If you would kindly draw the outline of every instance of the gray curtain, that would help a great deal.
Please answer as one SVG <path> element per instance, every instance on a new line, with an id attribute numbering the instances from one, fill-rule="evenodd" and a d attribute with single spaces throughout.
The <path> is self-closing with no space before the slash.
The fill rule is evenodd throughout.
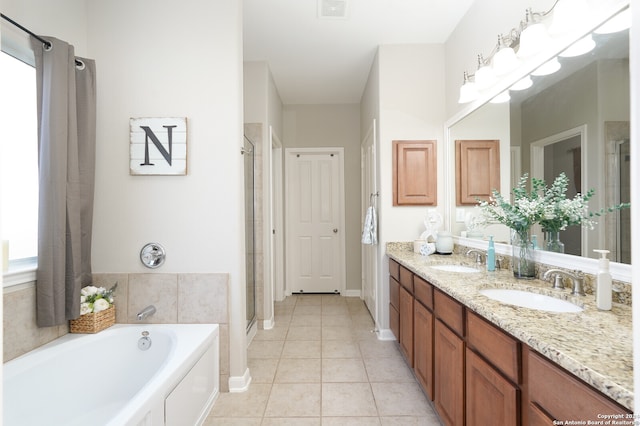
<path id="1" fill-rule="evenodd" d="M 80 288 L 91 283 L 91 248 L 95 163 L 96 100 L 95 65 L 93 60 L 78 58 L 82 65 L 76 65 L 73 46 L 63 41 L 46 37 L 53 45 L 47 50 L 39 40 L 31 39 L 36 61 L 39 153 L 39 201 L 38 262 L 36 292 L 37 325 L 41 327 L 65 324 L 67 320 L 77 318 L 80 313 Z"/>

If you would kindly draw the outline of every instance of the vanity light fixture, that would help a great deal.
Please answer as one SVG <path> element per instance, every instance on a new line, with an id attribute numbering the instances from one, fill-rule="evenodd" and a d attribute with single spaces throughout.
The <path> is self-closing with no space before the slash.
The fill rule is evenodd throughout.
<path id="1" fill-rule="evenodd" d="M 531 75 L 538 76 L 543 76 L 553 74 L 561 68 L 561 65 L 556 56 L 552 59 L 545 63 L 535 70 L 531 72 Z"/>
<path id="2" fill-rule="evenodd" d="M 533 81 L 528 75 L 523 78 L 514 84 L 508 90 L 517 91 L 525 90 L 529 88 L 533 85 Z"/>
<path id="3" fill-rule="evenodd" d="M 599 27 L 593 32 L 596 34 L 608 34 L 617 32 L 625 30 L 631 28 L 631 12 L 630 8 L 627 8 L 609 20 Z"/>
<path id="4" fill-rule="evenodd" d="M 517 57 L 513 48 L 505 46 L 504 40 L 502 35 L 498 35 L 497 51 L 493 57 L 492 65 L 496 76 L 501 76 L 507 74 L 518 66 L 519 62 Z"/>
<path id="5" fill-rule="evenodd" d="M 526 19 L 522 25 L 523 28 L 520 34 L 519 48 L 517 54 L 518 57 L 523 59 L 531 57 L 538 53 L 542 50 L 549 44 L 551 39 L 544 24 L 539 19 L 542 15 L 538 13 L 534 13 L 531 9 L 527 9 L 526 15 Z"/>
<path id="6" fill-rule="evenodd" d="M 490 100 L 490 103 L 498 104 L 499 103 L 505 103 L 510 101 L 510 97 L 509 92 L 510 91 L 506 90 L 505 91 L 499 94 Z"/>
<path id="7" fill-rule="evenodd" d="M 460 89 L 460 94 L 458 102 L 461 103 L 468 103 L 473 101 L 477 99 L 479 95 L 476 86 L 475 82 L 470 81 L 468 74 L 464 71 L 464 80 L 463 84 Z"/>
<path id="8" fill-rule="evenodd" d="M 496 80 L 496 76 L 491 66 L 486 62 L 481 53 L 478 57 L 478 68 L 475 74 L 475 82 L 478 89 L 482 90 L 487 88 L 494 84 Z"/>
<path id="9" fill-rule="evenodd" d="M 596 44 L 591 35 L 591 33 L 569 47 L 564 51 L 559 54 L 560 57 L 574 57 L 582 55 L 587 53 L 594 49 Z"/>

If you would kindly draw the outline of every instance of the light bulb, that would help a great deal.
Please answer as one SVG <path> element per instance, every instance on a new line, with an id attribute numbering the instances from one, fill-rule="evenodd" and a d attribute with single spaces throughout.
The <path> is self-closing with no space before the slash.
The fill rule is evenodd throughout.
<path id="1" fill-rule="evenodd" d="M 476 100 L 479 96 L 475 83 L 470 81 L 466 72 L 464 74 L 464 82 L 460 89 L 460 94 L 459 98 L 458 103 L 468 103 Z"/>
<path id="2" fill-rule="evenodd" d="M 531 75 L 538 76 L 542 76 L 552 74 L 559 70 L 561 67 L 561 65 L 557 58 L 553 58 L 532 72 L 531 71 Z"/>
<path id="3" fill-rule="evenodd" d="M 516 55 L 520 58 L 528 58 L 538 53 L 548 45 L 551 40 L 544 24 L 539 22 L 534 22 L 535 16 L 530 9 L 527 10 L 526 25 L 527 25 L 522 31 L 520 35 L 520 46 Z"/>

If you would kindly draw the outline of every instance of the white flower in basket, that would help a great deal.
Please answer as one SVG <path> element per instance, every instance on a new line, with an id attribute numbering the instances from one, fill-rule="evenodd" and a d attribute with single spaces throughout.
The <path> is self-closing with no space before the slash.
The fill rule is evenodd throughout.
<path id="1" fill-rule="evenodd" d="M 81 300 L 80 311 L 81 315 L 92 313 L 97 313 L 107 309 L 114 303 L 113 293 L 117 286 L 117 282 L 112 288 L 108 290 L 103 287 L 87 286 L 81 289 Z"/>

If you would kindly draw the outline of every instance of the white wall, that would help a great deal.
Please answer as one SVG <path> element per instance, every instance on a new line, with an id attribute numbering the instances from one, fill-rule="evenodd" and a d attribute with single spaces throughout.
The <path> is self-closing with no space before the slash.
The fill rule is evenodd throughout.
<path id="1" fill-rule="evenodd" d="M 93 248 L 93 272 L 150 272 L 139 262 L 138 253 L 144 244 L 151 241 L 161 243 L 167 251 L 166 264 L 154 272 L 221 272 L 230 274 L 230 376 L 244 376 L 246 369 L 245 334 L 243 164 L 240 149 L 242 142 L 242 86 L 241 7 L 235 0 L 208 1 L 204 0 L 113 0 L 109 1 L 87 0 L 88 50 L 97 63 L 98 112 L 96 181 Z M 188 175 L 178 176 L 129 176 L 129 117 L 164 117 L 185 115 L 188 120 Z"/>

